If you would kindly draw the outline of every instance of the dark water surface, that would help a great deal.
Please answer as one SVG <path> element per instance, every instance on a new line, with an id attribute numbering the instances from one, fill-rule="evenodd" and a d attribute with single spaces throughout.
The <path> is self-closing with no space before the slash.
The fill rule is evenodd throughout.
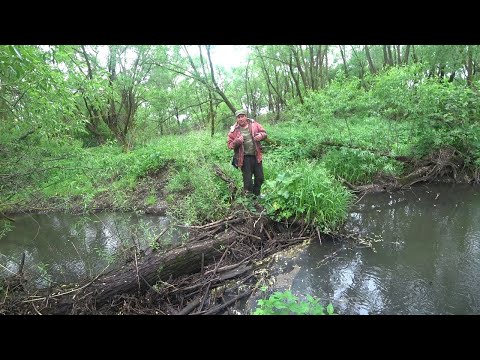
<path id="1" fill-rule="evenodd" d="M 294 294 L 301 297 L 309 294 L 320 299 L 323 304 L 333 303 L 336 313 L 345 314 L 480 314 L 480 188 L 467 185 L 443 185 L 418 186 L 409 191 L 365 195 L 352 209 L 347 224 L 349 231 L 359 233 L 363 239 L 359 242 L 349 241 L 333 243 L 324 239 L 321 245 L 315 241 L 292 254 L 282 254 L 272 269 L 281 273 L 268 291 L 291 289 Z M 168 218 L 149 215 L 103 213 L 86 217 L 62 214 L 28 214 L 15 217 L 15 229 L 0 240 L 0 275 L 16 272 L 24 251 L 26 255 L 25 272 L 39 286 L 46 286 L 53 281 L 62 283 L 95 276 L 116 260 L 124 260 L 128 255 L 128 246 L 147 247 L 165 228 L 169 229 L 161 241 L 177 241 L 183 237 L 169 222 Z M 257 304 L 250 300 L 244 308 L 237 308 L 243 313 L 249 313 Z"/>
<path id="2" fill-rule="evenodd" d="M 107 268 L 108 270 L 117 263 L 120 263 L 133 254 L 132 247 L 144 249 L 150 245 L 170 224 L 169 218 L 152 215 L 138 215 L 134 213 L 103 213 L 86 216 L 80 216 L 56 213 L 58 214 L 25 214 L 15 216 L 14 229 L 7 233 L 6 237 L 0 238 L 0 275 L 5 276 L 17 272 L 22 258 L 22 252 L 26 254 L 24 270 L 27 277 L 38 287 L 48 286 L 52 282 L 66 283 L 79 281 L 86 278 L 92 278 Z M 175 228 L 163 233 L 161 241 L 177 241 L 181 236 Z"/>
<path id="3" fill-rule="evenodd" d="M 290 279 L 277 290 L 290 290 L 299 297 L 309 294 L 321 299 L 322 304 L 333 303 L 336 313 L 345 314 L 480 314 L 480 188 L 467 185 L 447 185 L 443 184 L 417 187 L 411 190 L 391 194 L 387 193 L 366 195 L 355 206 L 349 217 L 347 228 L 362 235 L 363 240 L 359 243 L 350 242 L 336 243 L 324 241 L 321 246 L 317 240 L 292 257 L 283 257 L 274 267 L 290 274 Z"/>

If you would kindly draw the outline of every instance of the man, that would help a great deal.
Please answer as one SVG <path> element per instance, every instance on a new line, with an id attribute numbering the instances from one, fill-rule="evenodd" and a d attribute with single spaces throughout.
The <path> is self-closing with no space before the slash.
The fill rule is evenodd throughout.
<path id="1" fill-rule="evenodd" d="M 264 178 L 262 160 L 262 149 L 260 141 L 266 139 L 267 135 L 263 127 L 253 119 L 247 118 L 247 112 L 243 109 L 235 112 L 236 119 L 236 123 L 231 127 L 227 137 L 227 147 L 234 150 L 234 156 L 237 166 L 242 170 L 244 190 L 247 194 L 252 193 L 259 197 L 262 183 L 264 182 Z M 252 181 L 252 174 L 255 179 Z"/>

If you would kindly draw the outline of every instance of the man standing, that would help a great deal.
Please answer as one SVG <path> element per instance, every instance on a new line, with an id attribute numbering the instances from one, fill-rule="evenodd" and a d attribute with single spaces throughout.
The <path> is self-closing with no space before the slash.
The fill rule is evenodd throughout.
<path id="1" fill-rule="evenodd" d="M 259 196 L 261 187 L 264 179 L 262 160 L 262 149 L 260 141 L 264 140 L 267 136 L 266 132 L 262 126 L 253 119 L 247 118 L 247 112 L 243 109 L 235 112 L 236 119 L 236 123 L 231 127 L 227 137 L 227 144 L 228 148 L 234 150 L 234 155 L 237 165 L 242 170 L 244 191 Z M 252 181 L 252 174 L 255 179 Z"/>

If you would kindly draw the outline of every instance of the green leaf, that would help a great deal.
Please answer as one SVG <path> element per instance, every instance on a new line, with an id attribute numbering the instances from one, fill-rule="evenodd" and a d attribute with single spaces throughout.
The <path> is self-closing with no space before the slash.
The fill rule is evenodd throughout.
<path id="1" fill-rule="evenodd" d="M 10 45 L 9 48 L 12 54 L 17 56 L 20 60 L 23 60 L 23 58 L 21 54 L 17 48 L 13 45 Z"/>
<path id="2" fill-rule="evenodd" d="M 329 315 L 333 315 L 334 313 L 334 308 L 332 304 L 330 302 L 327 306 L 327 312 Z"/>

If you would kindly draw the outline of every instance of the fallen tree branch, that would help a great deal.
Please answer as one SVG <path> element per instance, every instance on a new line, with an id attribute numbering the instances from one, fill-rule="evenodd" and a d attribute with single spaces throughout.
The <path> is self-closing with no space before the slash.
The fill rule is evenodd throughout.
<path id="1" fill-rule="evenodd" d="M 221 305 L 212 308 L 204 313 L 206 315 L 212 315 L 217 313 L 231 305 L 237 301 L 245 297 L 246 296 L 250 295 L 253 290 L 254 289 L 250 289 L 246 291 L 228 301 Z"/>
<path id="2" fill-rule="evenodd" d="M 250 237 L 251 237 L 258 240 L 262 240 L 261 238 L 255 235 L 247 233 L 243 231 L 242 231 L 230 224 L 230 227 L 238 233 L 242 235 L 244 235 Z"/>

